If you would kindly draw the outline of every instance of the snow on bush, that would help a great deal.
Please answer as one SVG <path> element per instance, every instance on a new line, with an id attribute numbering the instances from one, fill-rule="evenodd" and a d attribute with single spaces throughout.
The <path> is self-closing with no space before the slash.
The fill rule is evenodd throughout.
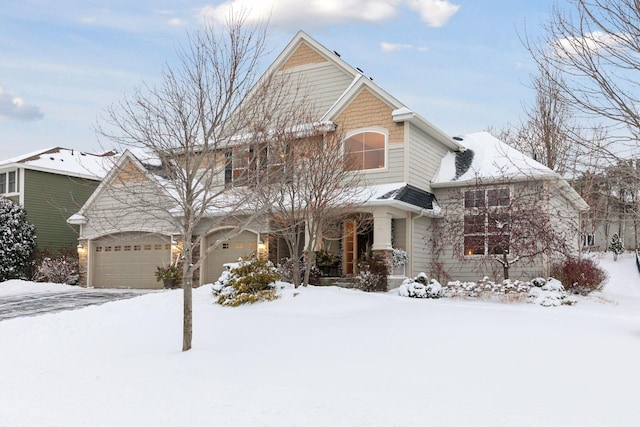
<path id="1" fill-rule="evenodd" d="M 435 279 L 429 279 L 425 273 L 421 273 L 413 279 L 406 279 L 398 290 L 400 296 L 416 298 L 440 298 L 444 297 L 455 298 L 476 298 L 484 300 L 493 300 L 508 303 L 516 303 L 527 302 L 547 306 L 572 305 L 577 301 L 569 298 L 560 281 L 553 278 L 535 278 L 530 282 L 505 280 L 501 282 L 494 282 L 485 277 L 478 282 L 471 282 L 451 281 L 443 286 Z"/>
<path id="2" fill-rule="evenodd" d="M 270 261 L 254 257 L 251 258 L 242 258 L 236 263 L 227 265 L 228 269 L 223 272 L 218 280 L 212 286 L 213 294 L 218 297 L 217 303 L 226 306 L 236 306 L 247 303 L 253 303 L 261 301 L 270 301 L 278 298 L 276 291 L 276 281 L 280 278 L 274 266 Z"/>
<path id="3" fill-rule="evenodd" d="M 541 278 L 537 278 L 531 281 L 532 285 L 528 295 L 527 302 L 541 305 L 547 307 L 565 305 L 572 305 L 577 302 L 574 298 L 569 298 L 562 284 L 559 280 L 552 278 L 545 279 Z"/>
<path id="4" fill-rule="evenodd" d="M 390 269 L 386 259 L 379 255 L 373 255 L 372 257 L 358 264 L 359 274 L 354 277 L 354 288 L 367 292 L 386 291 L 387 289 L 387 280 L 389 275 Z"/>
<path id="5" fill-rule="evenodd" d="M 425 273 L 421 273 L 413 279 L 406 278 L 399 288 L 399 294 L 402 296 L 416 298 L 432 298 L 434 299 L 444 297 L 443 286 L 435 279 L 431 279 L 429 280 Z"/>
<path id="6" fill-rule="evenodd" d="M 37 265 L 36 270 L 33 275 L 33 280 L 39 282 L 59 283 L 61 284 L 76 285 L 78 282 L 78 259 L 75 257 L 68 256 L 64 254 L 56 258 L 52 258 L 46 257 Z"/>
<path id="7" fill-rule="evenodd" d="M 17 278 L 25 278 L 30 265 L 29 261 L 36 245 L 35 227 L 26 221 L 26 213 L 24 209 L 7 198 L 0 197 L 0 282 L 10 279 Z"/>

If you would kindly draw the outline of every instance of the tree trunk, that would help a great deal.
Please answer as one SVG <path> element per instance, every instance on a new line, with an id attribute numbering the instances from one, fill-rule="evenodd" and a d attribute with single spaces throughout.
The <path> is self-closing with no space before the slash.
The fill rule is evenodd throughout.
<path id="1" fill-rule="evenodd" d="M 508 258 L 506 253 L 503 253 L 503 276 L 505 280 L 508 280 L 509 278 L 509 270 L 510 266 L 509 262 L 507 258 Z"/>
<path id="2" fill-rule="evenodd" d="M 190 239 L 185 239 L 184 245 L 183 274 L 183 341 L 182 352 L 187 351 L 191 349 L 192 345 L 192 335 L 193 331 L 192 318 L 193 305 L 192 307 L 192 285 L 193 274 L 192 255 Z"/>
<path id="3" fill-rule="evenodd" d="M 183 344 L 182 351 L 187 351 L 191 349 L 192 343 L 192 284 L 190 279 L 186 279 L 183 284 L 183 299 L 184 303 L 183 308 L 184 308 L 183 319 Z"/>

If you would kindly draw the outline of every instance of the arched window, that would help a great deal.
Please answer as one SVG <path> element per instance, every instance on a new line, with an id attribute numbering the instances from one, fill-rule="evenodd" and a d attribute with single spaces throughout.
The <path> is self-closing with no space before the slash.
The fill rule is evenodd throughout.
<path id="1" fill-rule="evenodd" d="M 386 135 L 378 132 L 367 131 L 355 134 L 344 140 L 344 152 L 345 168 L 348 170 L 368 170 L 386 168 Z"/>

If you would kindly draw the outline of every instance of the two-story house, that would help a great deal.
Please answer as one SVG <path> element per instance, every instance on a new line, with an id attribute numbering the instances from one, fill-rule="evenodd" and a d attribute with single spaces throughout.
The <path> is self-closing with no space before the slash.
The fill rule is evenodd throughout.
<path id="1" fill-rule="evenodd" d="M 28 154 L 0 162 L 0 196 L 8 198 L 23 207 L 27 214 L 27 220 L 35 226 L 37 238 L 37 249 L 54 251 L 62 249 L 73 249 L 77 246 L 78 228 L 67 224 L 66 219 L 78 210 L 93 192 L 112 165 L 113 153 L 92 154 L 70 149 L 56 147 Z"/>
<path id="2" fill-rule="evenodd" d="M 472 184 L 470 180 L 439 172 L 450 163 L 448 159 L 466 151 L 465 140 L 451 137 L 381 88 L 359 70 L 346 63 L 339 55 L 323 46 L 303 32 L 299 32 L 264 74 L 284 73 L 305 82 L 318 113 L 312 122 L 333 124 L 328 129 L 341 129 L 343 155 L 360 159 L 353 173 L 361 173 L 368 187 L 368 199 L 358 208 L 371 219 L 372 226 L 365 231 L 354 232 L 354 224 L 344 221 L 342 238 L 330 245 L 331 250 L 342 257 L 342 275 L 356 274 L 358 261 L 365 251 L 389 255 L 394 247 L 403 249 L 410 255 L 405 274 L 413 275 L 430 269 L 438 257 L 446 257 L 444 264 L 452 277 L 465 280 L 477 277 L 477 273 L 459 266 L 459 259 L 452 254 L 453 246 L 443 253 L 434 251 L 429 242 L 434 236 L 434 224 L 447 214 L 440 207 L 439 198 L 449 198 L 448 190 L 455 188 L 462 192 Z M 84 285 L 99 287 L 159 287 L 153 276 L 156 265 L 171 262 L 175 232 L 157 215 L 136 211 L 135 207 L 111 195 L 107 189 L 111 184 L 127 180 L 144 183 L 154 167 L 127 151 L 87 202 L 68 222 L 80 226 L 81 261 Z M 219 278 L 223 263 L 236 261 L 238 257 L 253 252 L 268 254 L 277 260 L 284 253 L 269 247 L 269 220 L 263 220 L 217 245 L 200 270 L 198 283 L 211 283 Z M 555 203 L 560 203 L 577 218 L 584 204 L 571 188 L 561 184 L 562 180 L 551 171 L 531 160 L 527 165 L 541 168 L 531 179 L 544 179 Z M 213 228 L 197 230 L 203 237 L 201 250 L 202 254 L 223 236 L 227 230 Z M 483 153 L 482 146 L 474 147 L 476 166 Z M 232 179 L 234 171 L 230 168 L 220 180 Z M 488 255 L 474 252 L 470 257 Z M 464 239 L 464 230 L 460 229 L 460 239 Z M 576 233 L 575 246 L 577 252 L 578 238 Z"/>

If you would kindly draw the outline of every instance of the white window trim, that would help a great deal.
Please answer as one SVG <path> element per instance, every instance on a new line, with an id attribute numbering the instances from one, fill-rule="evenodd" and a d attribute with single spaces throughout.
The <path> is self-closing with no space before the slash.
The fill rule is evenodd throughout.
<path id="1" fill-rule="evenodd" d="M 380 127 L 366 127 L 362 128 L 358 128 L 348 132 L 343 139 L 341 146 L 341 154 L 344 158 L 344 141 L 355 135 L 366 132 L 370 132 L 377 133 L 384 135 L 385 140 L 384 149 L 384 160 L 385 164 L 383 168 L 379 168 L 356 170 L 350 172 L 357 173 L 383 173 L 388 171 L 389 167 L 389 133 L 388 129 Z"/>
<path id="2" fill-rule="evenodd" d="M 4 192 L 5 189 L 0 189 L 0 196 L 9 197 L 20 196 L 19 204 L 22 205 L 24 204 L 24 197 L 21 191 L 24 179 L 24 170 L 21 168 L 9 168 L 4 170 L 0 171 L 0 174 L 4 174 L 6 178 L 5 184 L 6 186 L 7 192 Z M 16 180 L 16 191 L 8 192 L 9 178 L 9 173 L 15 172 Z"/>
<path id="3" fill-rule="evenodd" d="M 488 191 L 491 190 L 508 189 L 510 200 L 513 196 L 513 188 L 509 184 L 504 186 L 489 187 L 478 189 L 472 189 L 468 188 L 462 190 L 463 215 L 462 224 L 462 230 L 463 246 L 462 244 L 463 256 L 466 259 L 474 259 L 485 258 L 491 256 L 496 256 L 499 254 L 490 254 L 488 250 L 488 245 L 490 233 L 488 231 L 489 224 L 486 211 L 483 214 L 483 233 L 473 233 L 465 234 L 464 229 L 465 222 L 464 217 L 469 214 L 471 215 L 478 214 L 479 208 L 474 207 L 466 208 L 465 205 L 465 193 L 468 191 L 477 191 L 479 190 L 484 192 L 485 205 L 484 210 L 493 209 L 499 211 L 505 208 L 505 206 L 488 206 Z M 473 235 L 482 236 L 484 245 L 484 254 L 467 254 L 464 245 L 464 237 Z"/>

